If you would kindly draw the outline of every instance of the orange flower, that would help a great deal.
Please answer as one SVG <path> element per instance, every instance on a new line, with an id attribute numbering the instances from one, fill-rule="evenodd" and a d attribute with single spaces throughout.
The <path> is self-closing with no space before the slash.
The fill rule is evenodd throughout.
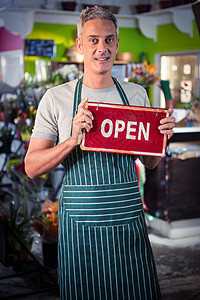
<path id="1" fill-rule="evenodd" d="M 45 224 L 48 229 L 43 230 L 43 235 L 46 237 L 56 240 L 58 239 L 58 215 L 57 217 L 58 210 L 59 200 L 58 200 L 54 202 L 48 199 L 47 199 L 44 204 L 42 208 L 42 222 Z"/>

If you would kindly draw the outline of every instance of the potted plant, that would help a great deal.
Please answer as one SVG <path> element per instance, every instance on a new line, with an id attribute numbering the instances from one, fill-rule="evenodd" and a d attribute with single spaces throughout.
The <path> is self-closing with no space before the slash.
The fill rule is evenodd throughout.
<path id="1" fill-rule="evenodd" d="M 33 238 L 33 224 L 47 228 L 48 228 L 41 218 L 41 202 L 38 196 L 48 175 L 44 175 L 35 180 L 30 179 L 25 173 L 24 168 L 24 162 L 22 158 L 18 157 L 12 157 L 10 161 L 8 161 L 6 167 L 11 181 L 17 182 L 18 186 L 14 191 L 13 197 L 11 201 L 7 201 L 4 205 L 0 199 L 0 224 L 3 226 L 4 238 L 4 246 L 3 258 L 1 258 L 1 250 L 0 253 L 0 260 L 8 265 L 18 263 L 27 258 L 32 246 Z"/>
<path id="2" fill-rule="evenodd" d="M 12 201 L 7 202 L 9 203 L 4 204 L 0 200 L 0 215 L 1 235 L 4 234 L 1 237 L 2 249 L 1 253 L 0 260 L 3 264 L 7 266 L 12 265 L 14 266 L 27 259 L 30 250 L 31 250 L 33 239 L 32 232 L 33 234 L 32 227 L 32 222 L 39 222 L 37 217 L 39 213 L 34 207 L 30 217 L 28 216 L 27 209 L 27 205 L 25 201 L 23 201 L 17 205 Z"/>
<path id="3" fill-rule="evenodd" d="M 148 12 L 151 10 L 152 6 L 150 3 L 145 3 L 143 4 L 139 4 L 135 6 L 136 10 L 138 14 Z"/>
<path id="4" fill-rule="evenodd" d="M 21 163 L 21 160 L 19 156 L 11 156 L 9 160 L 8 160 L 6 164 L 6 168 L 7 174 L 12 183 L 13 189 L 14 190 L 18 189 L 19 179 L 16 175 L 14 171 L 17 166 Z"/>
<path id="5" fill-rule="evenodd" d="M 25 172 L 24 159 L 23 157 L 15 155 L 11 156 L 6 165 L 6 169 L 8 177 L 11 181 L 12 185 L 14 191 L 16 191 L 13 197 L 14 197 L 16 203 L 18 203 L 22 199 L 26 199 L 28 215 L 29 213 L 29 216 L 34 206 L 38 207 L 38 200 L 43 201 L 46 199 L 46 195 L 47 195 L 49 191 L 47 187 L 45 187 L 46 182 L 48 181 L 49 175 L 50 174 L 46 174 L 42 175 L 35 179 L 32 179 L 27 176 Z M 25 150 L 28 146 L 27 142 L 24 146 Z"/>
<path id="6" fill-rule="evenodd" d="M 76 1 L 61 1 L 62 9 L 68 11 L 74 11 L 76 7 Z"/>

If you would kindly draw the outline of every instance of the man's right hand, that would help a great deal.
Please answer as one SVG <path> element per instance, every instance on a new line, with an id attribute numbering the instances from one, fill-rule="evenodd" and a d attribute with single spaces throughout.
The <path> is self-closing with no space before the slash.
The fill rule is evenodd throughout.
<path id="1" fill-rule="evenodd" d="M 81 101 L 81 102 L 78 107 L 78 111 L 73 120 L 72 131 L 72 135 L 70 139 L 74 144 L 76 146 L 80 144 L 82 140 L 83 132 L 84 128 L 88 133 L 90 131 L 92 127 L 93 127 L 92 122 L 94 118 L 92 114 L 87 108 L 88 97 Z"/>

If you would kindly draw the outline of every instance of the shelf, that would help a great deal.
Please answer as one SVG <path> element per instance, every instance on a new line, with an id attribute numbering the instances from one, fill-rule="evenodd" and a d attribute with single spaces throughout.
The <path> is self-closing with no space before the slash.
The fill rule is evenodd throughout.
<path id="1" fill-rule="evenodd" d="M 76 11 L 70 11 L 50 10 L 45 10 L 39 9 L 41 10 L 35 10 L 35 22 L 42 23 L 60 24 L 69 25 L 76 25 L 78 21 L 80 14 L 80 12 Z M 137 18 L 134 17 L 134 15 L 116 15 L 118 20 L 119 26 L 119 27 L 136 28 L 137 26 Z"/>
<path id="2" fill-rule="evenodd" d="M 184 33 L 189 34 L 192 38 L 193 34 L 193 23 L 194 17 L 191 4 L 187 4 L 167 9 L 156 10 L 141 14 L 129 15 L 116 15 L 118 20 L 119 27 L 124 28 L 139 28 L 143 34 L 147 37 L 153 39 L 155 42 L 157 39 L 157 26 L 160 25 L 174 23 L 178 30 Z M 77 24 L 80 12 L 57 11 L 47 10 L 35 10 L 35 22 L 47 23 L 62 24 Z"/>
<path id="3" fill-rule="evenodd" d="M 146 37 L 151 38 L 156 42 L 157 40 L 157 26 L 167 24 L 174 23 L 178 30 L 182 32 L 190 35 L 190 37 L 193 37 L 193 23 L 194 17 L 191 4 L 186 4 L 188 5 L 183 5 L 172 8 L 159 10 L 157 11 L 153 11 L 139 15 L 134 16 L 138 19 L 138 27 L 139 27 L 141 31 Z"/>
<path id="4" fill-rule="evenodd" d="M 174 130 L 174 133 L 190 133 L 199 132 L 200 134 L 200 126 L 195 126 L 197 127 L 176 127 L 172 130 Z"/>
<path id="5" fill-rule="evenodd" d="M 174 134 L 170 139 L 168 142 L 168 143 L 179 142 L 185 142 L 196 141 L 200 141 L 200 126 L 195 126 L 197 127 L 176 127 L 172 130 L 174 130 Z"/>
<path id="6" fill-rule="evenodd" d="M 121 15 L 116 15 L 118 21 L 119 27 L 124 28 L 139 28 L 143 34 L 145 36 L 152 39 L 156 42 L 157 40 L 157 26 L 160 25 L 174 23 L 178 30 L 184 33 L 189 34 L 192 38 L 193 34 L 193 23 L 194 17 L 192 9 L 192 4 L 188 4 L 184 5 L 178 6 L 172 8 L 156 10 L 141 14 Z M 79 11 L 48 10 L 43 9 L 39 9 L 13 8 L 9 8 L 0 11 L 0 24 L 2 24 L 11 32 L 16 34 L 16 30 L 23 38 L 31 33 L 34 23 L 62 24 L 67 25 L 76 25 L 80 14 Z"/>

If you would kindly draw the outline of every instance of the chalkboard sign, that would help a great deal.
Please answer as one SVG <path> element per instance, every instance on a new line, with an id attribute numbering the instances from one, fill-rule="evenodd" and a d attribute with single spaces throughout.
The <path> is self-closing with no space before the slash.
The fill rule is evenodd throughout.
<path id="1" fill-rule="evenodd" d="M 28 56 L 37 56 L 44 57 L 55 58 L 56 52 L 56 46 L 54 40 L 50 40 L 34 39 L 26 39 L 25 42 L 25 55 Z"/>

